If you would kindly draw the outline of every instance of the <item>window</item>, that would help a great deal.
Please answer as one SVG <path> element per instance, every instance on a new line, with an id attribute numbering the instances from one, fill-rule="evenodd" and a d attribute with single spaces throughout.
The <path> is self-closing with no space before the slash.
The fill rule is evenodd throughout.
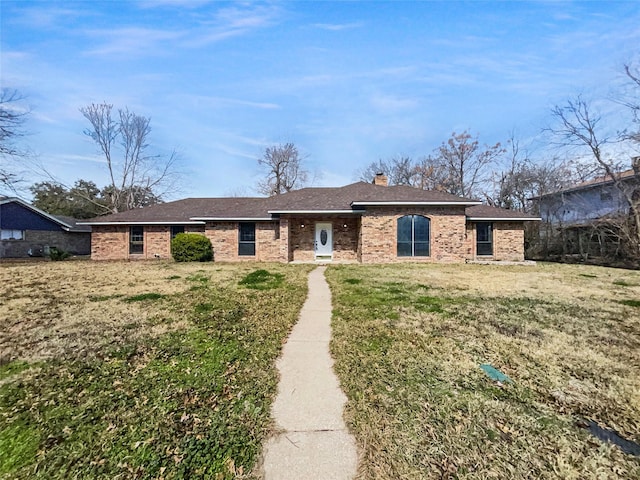
<path id="1" fill-rule="evenodd" d="M 600 200 L 603 202 L 610 202 L 613 200 L 613 196 L 611 191 L 601 191 L 600 196 Z"/>
<path id="2" fill-rule="evenodd" d="M 23 240 L 24 238 L 24 232 L 21 230 L 7 229 L 4 229 L 0 230 L 0 240 Z"/>
<path id="3" fill-rule="evenodd" d="M 492 232 L 493 228 L 492 223 L 486 222 L 480 222 L 476 224 L 476 231 L 477 255 L 482 256 L 489 256 L 493 255 L 493 238 Z"/>
<path id="4" fill-rule="evenodd" d="M 144 252 L 144 227 L 140 226 L 131 226 L 130 229 L 130 254 L 140 254 Z"/>
<path id="5" fill-rule="evenodd" d="M 238 255 L 243 256 L 255 256 L 255 223 L 239 223 L 239 238 Z"/>
<path id="6" fill-rule="evenodd" d="M 176 236 L 177 234 L 186 232 L 184 226 L 171 226 L 171 239 L 173 240 Z"/>
<path id="7" fill-rule="evenodd" d="M 429 242 L 430 234 L 430 220 L 424 216 L 416 215 L 408 215 L 397 219 L 397 256 L 430 256 L 430 246 Z"/>

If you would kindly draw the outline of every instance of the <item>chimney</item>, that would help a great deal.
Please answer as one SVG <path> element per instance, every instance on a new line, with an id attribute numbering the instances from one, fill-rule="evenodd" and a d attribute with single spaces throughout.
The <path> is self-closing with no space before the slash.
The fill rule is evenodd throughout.
<path id="1" fill-rule="evenodd" d="M 386 186 L 388 186 L 388 179 L 386 175 L 383 174 L 385 173 L 379 172 L 378 174 L 377 172 L 372 183 L 375 185 Z"/>

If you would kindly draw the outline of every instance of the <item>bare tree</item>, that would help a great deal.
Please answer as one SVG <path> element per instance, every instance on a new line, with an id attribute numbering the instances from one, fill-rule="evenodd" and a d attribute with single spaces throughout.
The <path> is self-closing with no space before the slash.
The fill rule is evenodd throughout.
<path id="1" fill-rule="evenodd" d="M 627 97 L 622 102 L 632 113 L 634 122 L 637 126 L 635 130 L 623 134 L 624 138 L 640 145 L 640 68 L 638 65 L 626 64 L 624 67 L 625 73 L 628 79 L 628 86 L 630 87 L 630 91 Z"/>
<path id="2" fill-rule="evenodd" d="M 624 221 L 616 229 L 626 242 L 630 252 L 634 259 L 640 257 L 640 205 L 638 201 L 640 170 L 640 157 L 633 157 L 632 164 L 635 179 L 629 180 L 621 176 L 622 162 L 606 155 L 604 151 L 606 145 L 617 140 L 611 137 L 600 137 L 600 123 L 602 119 L 601 115 L 593 110 L 584 98 L 579 97 L 568 101 L 566 105 L 553 107 L 552 114 L 556 118 L 557 125 L 549 130 L 559 139 L 562 145 L 586 150 L 597 166 L 603 170 L 604 176 L 612 181 L 614 186 L 620 193 L 628 208 L 630 221 Z"/>
<path id="3" fill-rule="evenodd" d="M 384 174 L 388 179 L 390 185 L 394 185 L 392 173 L 392 167 L 393 169 L 392 162 L 380 159 L 373 162 L 361 169 L 356 173 L 358 180 L 369 183 L 373 180 L 376 175 L 380 173 Z"/>
<path id="4" fill-rule="evenodd" d="M 415 168 L 414 182 L 413 186 L 425 190 L 447 191 L 446 187 L 448 178 L 445 166 L 436 158 L 430 155 L 423 158 L 416 163 Z"/>
<path id="5" fill-rule="evenodd" d="M 15 186 L 20 180 L 20 175 L 8 164 L 17 157 L 25 157 L 29 153 L 25 150 L 20 148 L 16 143 L 24 134 L 23 125 L 31 111 L 23 105 L 24 97 L 16 90 L 5 88 L 3 87 L 0 92 L 0 187 L 5 187 L 15 191 Z"/>
<path id="6" fill-rule="evenodd" d="M 441 189 L 442 178 L 440 165 L 435 162 L 434 158 L 429 156 L 416 161 L 406 156 L 400 156 L 387 160 L 379 160 L 370 164 L 360 171 L 358 178 L 362 181 L 371 182 L 377 173 L 384 173 L 388 178 L 389 185 L 404 185 L 411 186 L 422 189 Z"/>
<path id="7" fill-rule="evenodd" d="M 544 162 L 536 162 L 531 159 L 526 151 L 521 148 L 519 140 L 512 133 L 507 143 L 509 147 L 506 152 L 508 164 L 502 171 L 496 172 L 492 175 L 493 191 L 486 195 L 486 200 L 488 204 L 502 208 L 537 214 L 535 203 L 528 201 L 545 193 L 557 191 L 574 183 L 575 176 L 572 165 L 554 158 Z"/>
<path id="8" fill-rule="evenodd" d="M 302 161 L 303 160 L 296 146 L 292 143 L 285 143 L 266 148 L 262 157 L 258 159 L 258 163 L 265 172 L 265 179 L 259 182 L 257 188 L 260 193 L 270 196 L 277 195 L 284 193 L 303 187 L 306 183 L 308 179 L 308 171 L 303 168 Z"/>
<path id="9" fill-rule="evenodd" d="M 479 194 L 478 189 L 481 183 L 488 179 L 488 170 L 505 151 L 499 142 L 492 146 L 480 146 L 477 136 L 474 138 L 465 130 L 462 134 L 453 133 L 451 137 L 438 148 L 436 157 L 438 162 L 446 172 L 444 188 L 450 193 L 464 197 L 471 197 Z"/>
<path id="10" fill-rule="evenodd" d="M 140 207 L 161 201 L 163 196 L 175 190 L 176 186 L 177 172 L 175 171 L 177 156 L 175 150 L 167 157 L 148 154 L 150 131 L 150 118 L 138 115 L 128 110 L 128 108 L 118 110 L 117 118 L 112 117 L 113 105 L 102 102 L 102 104 L 91 104 L 79 110 L 92 126 L 83 132 L 93 140 L 104 157 L 109 175 L 110 184 L 105 187 L 106 197 L 109 201 L 108 206 L 110 212 L 115 213 Z"/>

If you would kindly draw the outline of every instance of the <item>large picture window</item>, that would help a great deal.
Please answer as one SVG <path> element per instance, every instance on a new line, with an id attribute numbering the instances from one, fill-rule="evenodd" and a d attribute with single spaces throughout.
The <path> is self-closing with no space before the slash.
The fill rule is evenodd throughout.
<path id="1" fill-rule="evenodd" d="M 493 236 L 492 232 L 493 228 L 492 223 L 488 222 L 480 222 L 476 224 L 476 251 L 478 256 L 489 256 L 493 255 Z"/>
<path id="2" fill-rule="evenodd" d="M 255 256 L 255 223 L 239 223 L 239 238 L 238 255 L 243 256 Z"/>
<path id="3" fill-rule="evenodd" d="M 413 257 L 416 256 L 430 256 L 430 220 L 426 217 L 419 215 L 408 215 L 402 217 L 397 220 L 397 255 Z"/>
<path id="4" fill-rule="evenodd" d="M 129 254 L 140 254 L 144 252 L 144 227 L 140 226 L 130 226 L 130 247 Z"/>

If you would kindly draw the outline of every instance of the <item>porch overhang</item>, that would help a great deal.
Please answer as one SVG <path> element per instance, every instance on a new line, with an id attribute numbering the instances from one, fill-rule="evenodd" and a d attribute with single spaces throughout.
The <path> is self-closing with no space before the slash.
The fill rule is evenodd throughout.
<path id="1" fill-rule="evenodd" d="M 349 214 L 359 215 L 365 213 L 365 210 L 357 210 L 351 209 L 349 210 L 272 210 L 268 211 L 269 214 L 278 215 L 286 214 L 293 215 L 308 215 L 315 214 L 319 215 L 336 214 L 340 215 Z"/>

